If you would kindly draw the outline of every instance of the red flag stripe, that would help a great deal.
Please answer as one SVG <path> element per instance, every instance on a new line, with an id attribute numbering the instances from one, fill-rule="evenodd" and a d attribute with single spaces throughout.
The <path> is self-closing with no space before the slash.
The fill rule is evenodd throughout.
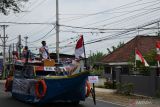
<path id="1" fill-rule="evenodd" d="M 141 53 L 136 49 L 136 54 L 140 57 L 143 64 L 145 63 L 144 60 L 144 59 Z"/>
<path id="2" fill-rule="evenodd" d="M 160 41 L 157 41 L 156 44 L 156 48 L 160 48 Z"/>
<path id="3" fill-rule="evenodd" d="M 83 45 L 83 36 L 81 36 L 79 40 L 78 40 L 76 45 L 76 49 L 81 48 Z"/>

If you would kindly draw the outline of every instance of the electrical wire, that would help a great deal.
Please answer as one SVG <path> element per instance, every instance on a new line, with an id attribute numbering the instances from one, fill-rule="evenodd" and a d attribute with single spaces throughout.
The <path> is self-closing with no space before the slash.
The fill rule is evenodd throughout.
<path id="1" fill-rule="evenodd" d="M 56 23 L 45 23 L 41 22 L 43 23 L 39 22 L 0 22 L 2 24 L 13 24 L 26 25 L 54 25 Z"/>
<path id="2" fill-rule="evenodd" d="M 44 38 L 55 29 L 55 25 L 54 28 L 53 28 L 42 37 L 38 39 L 31 42 L 27 42 L 30 43 L 36 42 Z"/>
<path id="3" fill-rule="evenodd" d="M 114 8 L 116 8 L 108 9 L 108 10 L 106 10 L 88 15 L 82 16 L 78 18 L 75 18 L 75 19 L 66 20 L 62 22 L 69 22 L 69 21 L 78 20 L 78 19 L 86 18 L 90 16 L 95 16 L 95 15 L 103 14 L 103 13 L 110 12 L 110 11 L 117 10 L 117 9 L 121 9 L 122 8 L 123 9 L 122 7 L 128 8 L 124 6 L 129 6 L 131 8 L 133 4 L 133 8 L 134 6 L 144 5 L 144 4 L 148 4 L 148 3 L 155 3 L 157 0 L 154 1 L 151 1 L 151 2 L 145 2 L 145 3 L 141 3 L 141 4 L 135 4 L 136 3 L 140 2 L 140 1 L 143 1 L 143 0 L 138 0 L 139 1 L 132 2 L 127 4 L 125 4 Z M 134 4 L 135 4 L 135 5 Z M 131 5 L 131 6 L 130 6 Z"/>

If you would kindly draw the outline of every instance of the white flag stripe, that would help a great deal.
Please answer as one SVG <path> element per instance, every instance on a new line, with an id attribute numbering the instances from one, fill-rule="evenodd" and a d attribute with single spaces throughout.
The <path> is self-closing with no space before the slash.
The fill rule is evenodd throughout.
<path id="1" fill-rule="evenodd" d="M 136 52 L 136 60 L 137 60 L 141 61 L 144 65 L 144 66 L 148 67 L 149 65 L 146 61 L 138 50 Z"/>
<path id="2" fill-rule="evenodd" d="M 159 48 L 155 48 L 157 49 L 157 54 L 160 54 L 160 49 Z"/>
<path id="3" fill-rule="evenodd" d="M 149 67 L 149 65 L 144 58 L 144 65 L 147 67 Z"/>
<path id="4" fill-rule="evenodd" d="M 77 58 L 81 57 L 79 56 L 84 52 L 83 45 L 82 47 L 75 50 L 75 57 Z"/>

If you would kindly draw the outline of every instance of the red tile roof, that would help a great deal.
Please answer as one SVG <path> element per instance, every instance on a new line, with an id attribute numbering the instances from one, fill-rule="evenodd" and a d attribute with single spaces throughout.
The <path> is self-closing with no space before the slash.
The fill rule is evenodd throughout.
<path id="1" fill-rule="evenodd" d="M 131 55 L 134 55 L 134 51 L 136 47 L 142 54 L 142 55 L 145 54 L 154 49 L 156 49 L 156 41 L 160 41 L 160 37 L 158 36 L 139 36 L 141 35 L 135 37 L 135 38 L 131 40 L 121 47 L 117 49 L 113 52 L 112 53 L 107 55 L 104 57 L 103 58 L 101 61 L 103 63 L 111 63 L 115 62 L 113 63 L 120 62 L 128 62 L 130 58 Z"/>

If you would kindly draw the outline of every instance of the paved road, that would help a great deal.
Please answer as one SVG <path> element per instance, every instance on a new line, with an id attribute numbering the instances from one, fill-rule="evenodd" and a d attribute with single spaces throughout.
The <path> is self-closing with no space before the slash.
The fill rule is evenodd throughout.
<path id="1" fill-rule="evenodd" d="M 20 107 L 35 107 L 35 105 L 31 104 L 27 104 L 19 101 L 13 98 L 12 97 L 10 93 L 8 93 L 4 92 L 4 84 L 2 83 L 0 83 L 0 104 L 4 106 L 2 107 L 15 107 L 13 106 Z M 110 103 L 105 102 L 97 101 L 97 105 L 94 105 L 92 99 L 88 98 L 85 102 L 80 102 L 80 105 L 76 106 L 79 107 L 120 107 L 122 106 L 114 105 Z M 51 104 L 46 104 L 45 107 L 76 107 L 68 103 L 49 103 Z M 38 106 L 42 106 L 44 107 L 44 105 L 40 105 Z"/>

